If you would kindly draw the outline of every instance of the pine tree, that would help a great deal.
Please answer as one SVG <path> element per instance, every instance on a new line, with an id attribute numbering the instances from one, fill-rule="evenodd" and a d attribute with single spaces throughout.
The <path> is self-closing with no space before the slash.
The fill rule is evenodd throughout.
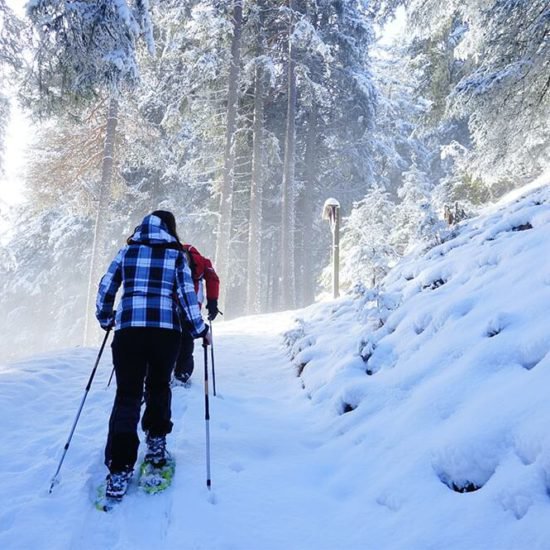
<path id="1" fill-rule="evenodd" d="M 7 5 L 5 0 L 0 0 L 0 177 L 3 172 L 3 160 L 4 156 L 6 131 L 10 115 L 10 104 L 9 95 L 10 91 L 7 84 L 10 76 L 20 69 L 22 62 L 22 41 L 25 36 L 23 24 L 15 15 L 13 11 Z"/>
<path id="2" fill-rule="evenodd" d="M 372 181 L 373 170 L 372 151 L 374 145 L 373 134 L 376 97 L 373 78 L 370 69 L 370 51 L 373 41 L 372 27 L 373 18 L 355 2 L 304 2 L 299 3 L 298 21 L 293 32 L 293 47 L 295 51 L 297 80 L 296 127 L 296 157 L 294 199 L 294 259 L 296 266 L 292 275 L 297 284 L 296 293 L 297 303 L 306 304 L 313 300 L 314 266 L 323 256 L 320 231 L 324 231 L 315 215 L 328 195 L 338 196 L 344 209 L 349 208 L 354 200 L 361 198 Z"/>
<path id="3" fill-rule="evenodd" d="M 148 0 L 137 0 L 131 10 L 124 1 L 108 0 L 70 5 L 60 0 L 35 0 L 28 4 L 27 11 L 37 34 L 35 64 L 31 73 L 29 96 L 37 100 L 34 106 L 40 116 L 50 115 L 67 107 L 89 103 L 102 94 L 109 96 L 109 104 L 105 140 L 103 148 L 102 173 L 98 188 L 88 292 L 86 325 L 84 337 L 85 343 L 92 343 L 96 334 L 92 311 L 95 300 L 97 282 L 104 269 L 104 256 L 106 241 L 116 130 L 118 121 L 119 97 L 124 88 L 133 86 L 137 83 L 139 75 L 136 56 L 136 41 L 142 32 L 145 36 L 152 53 L 151 26 L 149 21 Z"/>
<path id="4" fill-rule="evenodd" d="M 465 182 L 475 181 L 486 188 L 486 195 L 494 196 L 539 174 L 548 166 L 550 135 L 546 122 L 550 113 L 550 88 L 547 77 L 549 67 L 550 47 L 547 38 L 550 26 L 545 0 L 526 2 L 492 0 L 485 2 L 474 0 L 440 2 L 436 0 L 390 2 L 390 12 L 399 4 L 406 5 L 408 14 L 409 55 L 414 63 L 424 66 L 425 85 L 417 91 L 431 103 L 433 136 L 445 147 L 454 141 L 468 149 L 467 172 L 453 175 Z M 454 174 L 444 173 L 438 176 L 448 178 Z"/>
<path id="5" fill-rule="evenodd" d="M 296 296 L 294 263 L 295 261 L 294 235 L 295 221 L 295 166 L 296 114 L 297 100 L 295 47 L 293 43 L 293 35 L 295 27 L 296 9 L 296 0 L 289 0 L 287 76 L 287 84 L 286 127 L 284 141 L 284 151 L 283 170 L 281 190 L 281 244 L 280 253 L 282 258 L 281 265 L 281 273 L 280 306 L 284 309 L 294 307 Z"/>
<path id="6" fill-rule="evenodd" d="M 460 6 L 462 16 L 468 27 L 468 32 L 458 48 L 458 55 L 475 61 L 473 69 L 461 79 L 449 99 L 452 110 L 462 116 L 467 116 L 475 148 L 471 160 L 478 174 L 493 184 L 503 178 L 516 177 L 517 185 L 539 174 L 550 164 L 550 129 L 547 122 L 550 118 L 550 42 L 548 38 L 550 31 L 550 14 L 547 0 L 535 0 L 527 2 L 493 0 L 487 7 L 471 0 Z"/>
<path id="7" fill-rule="evenodd" d="M 389 199 L 387 192 L 379 187 L 374 187 L 362 200 L 356 203 L 349 217 L 345 220 L 341 245 L 341 270 L 340 279 L 342 288 L 352 288 L 358 281 L 370 288 L 376 288 L 398 257 L 398 253 L 391 244 L 390 237 L 395 225 L 394 216 L 394 205 Z"/>
<path id="8" fill-rule="evenodd" d="M 392 233 L 392 239 L 399 254 L 404 254 L 410 246 L 415 244 L 419 241 L 430 244 L 438 242 L 440 238 L 439 234 L 441 227 L 439 220 L 431 204 L 433 185 L 426 173 L 417 164 L 414 159 L 412 166 L 402 174 L 402 184 L 398 191 L 398 196 L 401 201 L 396 207 L 394 213 L 395 227 Z"/>
<path id="9" fill-rule="evenodd" d="M 34 203 L 28 202 L 25 206 L 17 208 L 13 215 L 17 222 L 14 226 L 8 241 L 0 244 L 0 253 L 3 259 L 0 268 L 0 301 L 4 314 L 0 320 L 0 328 L 4 338 L 1 352 L 4 360 L 26 354 L 45 352 L 55 347 L 81 345 L 84 321 L 85 295 L 82 291 L 82 283 L 80 275 L 88 270 L 91 245 L 91 223 L 85 218 L 70 213 L 62 207 L 45 211 L 38 212 L 32 207 Z"/>
<path id="10" fill-rule="evenodd" d="M 241 64 L 241 42 L 243 19 L 243 0 L 233 0 L 231 49 L 230 68 L 228 78 L 227 109 L 226 118 L 225 143 L 223 178 L 219 200 L 219 218 L 216 249 L 216 265 L 222 280 L 227 281 L 229 273 L 229 264 L 231 256 L 231 249 L 232 217 L 235 169 L 236 141 L 238 102 L 238 94 Z M 226 291 L 222 291 L 220 298 L 220 306 L 225 310 Z"/>
<path id="11" fill-rule="evenodd" d="M 256 49 L 254 63 L 254 100 L 253 119 L 252 170 L 250 189 L 247 265 L 246 305 L 247 313 L 257 313 L 261 312 L 262 280 L 261 266 L 262 244 L 262 213 L 264 166 L 263 150 L 264 146 L 264 137 L 266 90 L 268 86 L 265 55 L 266 47 L 266 39 L 264 31 L 265 11 L 266 7 L 264 0 L 258 0 L 255 15 L 257 19 L 256 36 Z"/>

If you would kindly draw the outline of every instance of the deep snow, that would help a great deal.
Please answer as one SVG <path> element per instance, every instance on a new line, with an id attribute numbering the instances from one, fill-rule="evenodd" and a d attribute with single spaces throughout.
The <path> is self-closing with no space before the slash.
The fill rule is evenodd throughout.
<path id="1" fill-rule="evenodd" d="M 96 350 L 75 350 L 25 361 L 4 368 L 1 373 L 2 387 L 0 409 L 8 415 L 0 456 L 5 480 L 0 490 L 0 501 L 6 503 L 0 515 L 0 548 L 104 548 L 123 549 L 146 548 L 248 549 L 257 548 L 337 548 L 344 538 L 354 547 L 368 536 L 361 517 L 351 516 L 340 505 L 342 490 L 330 474 L 341 458 L 339 449 L 322 449 L 329 436 L 323 428 L 331 416 L 314 410 L 306 397 L 282 348 L 280 334 L 291 323 L 289 313 L 229 322 L 216 327 L 217 379 L 218 398 L 211 398 L 212 492 L 206 490 L 204 398 L 201 367 L 194 375 L 194 384 L 188 389 L 177 387 L 173 393 L 174 432 L 169 436 L 169 446 L 178 461 L 173 487 L 162 495 L 146 496 L 133 489 L 111 515 L 98 512 L 91 504 L 95 487 L 106 473 L 101 458 L 114 389 L 105 390 L 110 370 L 109 356 L 103 358 L 63 468 L 60 483 L 49 496 L 48 483 L 55 470 L 95 358 Z M 201 350 L 197 350 L 197 364 L 201 366 Z"/>
<path id="2" fill-rule="evenodd" d="M 103 359 L 61 473 L 61 482 L 49 496 L 48 489 L 98 350 L 76 349 L 39 357 L 0 367 L 0 406 L 4 425 L 0 457 L 3 482 L 0 489 L 0 548 L 112 549 L 159 548 L 265 550 L 454 549 L 513 550 L 550 548 L 550 399 L 549 308 L 550 300 L 550 189 L 542 186 L 523 197 L 511 197 L 460 227 L 452 239 L 426 252 L 405 258 L 391 273 L 378 297 L 371 292 L 309 307 L 304 311 L 246 318 L 214 325 L 218 398 L 211 398 L 212 492 L 206 490 L 202 349 L 196 352 L 197 367 L 192 388 L 174 388 L 173 402 L 174 430 L 168 442 L 178 461 L 173 487 L 161 495 L 146 496 L 133 489 L 111 515 L 96 511 L 91 503 L 95 487 L 105 474 L 102 453 L 114 390 L 105 388 L 111 370 L 109 353 Z M 480 488 L 460 494 L 453 487 Z"/>
<path id="3" fill-rule="evenodd" d="M 421 255 L 413 255 L 400 263 L 387 278 L 380 295 L 368 291 L 358 299 L 345 298 L 334 304 L 313 306 L 304 312 L 299 325 L 288 336 L 297 368 L 314 406 L 331 410 L 338 419 L 333 423 L 351 464 L 364 461 L 364 504 L 376 548 L 446 548 L 513 549 L 550 548 L 549 496 L 550 478 L 550 254 L 550 187 L 544 186 L 527 192 L 515 193 L 459 228 L 451 239 Z M 459 493 L 454 490 L 481 488 L 473 492 Z"/>

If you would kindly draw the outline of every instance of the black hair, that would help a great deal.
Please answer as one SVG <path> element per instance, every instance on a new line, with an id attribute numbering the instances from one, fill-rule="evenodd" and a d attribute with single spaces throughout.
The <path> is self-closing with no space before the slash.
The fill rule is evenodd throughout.
<path id="1" fill-rule="evenodd" d="M 176 221 L 174 216 L 171 212 L 163 210 L 156 210 L 150 214 L 159 218 L 163 221 L 167 228 L 169 233 L 173 236 L 179 241 L 179 238 L 177 234 L 176 227 Z"/>
<path id="2" fill-rule="evenodd" d="M 180 245 L 182 245 L 176 229 L 176 221 L 175 217 L 172 212 L 163 210 L 157 210 L 151 213 L 151 214 L 161 219 L 167 227 L 169 234 L 173 236 Z"/>

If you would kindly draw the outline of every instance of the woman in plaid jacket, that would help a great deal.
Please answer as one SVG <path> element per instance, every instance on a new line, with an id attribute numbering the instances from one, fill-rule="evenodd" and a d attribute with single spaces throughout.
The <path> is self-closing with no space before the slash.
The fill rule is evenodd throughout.
<path id="1" fill-rule="evenodd" d="M 166 436 L 172 430 L 170 377 L 179 349 L 182 328 L 180 318 L 185 319 L 186 329 L 196 338 L 200 337 L 210 344 L 208 328 L 202 320 L 189 267 L 176 231 L 176 223 L 172 212 L 156 211 L 146 217 L 114 259 L 100 282 L 96 306 L 96 316 L 102 328 L 116 327 L 112 346 L 113 362 L 117 380 L 117 391 L 109 423 L 109 431 L 105 453 L 105 463 L 109 469 L 106 492 L 109 498 L 122 498 L 132 474 L 139 446 L 137 431 L 145 381 L 146 408 L 142 420 L 142 427 L 147 436 L 147 451 L 145 459 L 160 467 L 167 461 Z M 120 286 L 124 289 L 114 319 L 113 308 L 116 294 Z"/>

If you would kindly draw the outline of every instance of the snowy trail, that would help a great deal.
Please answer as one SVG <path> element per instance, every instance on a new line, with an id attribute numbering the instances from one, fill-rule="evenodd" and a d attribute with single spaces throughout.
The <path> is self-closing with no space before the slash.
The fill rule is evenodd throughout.
<path id="1" fill-rule="evenodd" d="M 211 400 L 213 492 L 208 496 L 205 485 L 203 389 L 199 383 L 193 386 L 186 413 L 176 430 L 176 440 L 181 436 L 182 446 L 177 449 L 180 468 L 175 482 L 171 524 L 166 534 L 165 547 L 214 548 L 232 549 L 337 548 L 342 546 L 342 528 L 332 529 L 332 519 L 339 495 L 328 495 L 320 482 L 324 471 L 331 471 L 335 456 L 322 456 L 317 452 L 327 436 L 323 433 L 324 421 L 312 407 L 283 350 L 280 333 L 291 325 L 290 315 L 251 318 L 223 325 L 215 342 L 218 359 L 217 377 L 219 398 Z"/>
<path id="2" fill-rule="evenodd" d="M 106 515 L 91 506 L 94 489 L 106 475 L 102 457 L 114 388 L 105 389 L 111 369 L 109 353 L 104 356 L 62 471 L 62 481 L 51 496 L 47 492 L 98 350 L 74 348 L 0 367 L 0 410 L 3 427 L 0 448 L 0 549 L 87 549 L 324 550 L 548 550 L 550 546 L 550 400 L 550 347 L 548 315 L 550 300 L 550 193 L 547 188 L 498 206 L 459 228 L 453 238 L 419 256 L 406 257 L 387 278 L 381 296 L 348 297 L 311 306 L 305 310 L 215 323 L 218 398 L 211 398 L 212 492 L 205 487 L 205 430 L 201 348 L 196 351 L 197 367 L 192 388 L 174 388 L 173 407 L 174 430 L 168 444 L 177 459 L 177 470 L 171 489 L 151 497 L 132 488 L 120 507 Z M 293 366 L 284 349 L 281 334 L 292 327 Z"/>
<path id="3" fill-rule="evenodd" d="M 330 474 L 339 458 L 334 452 L 320 452 L 330 435 L 326 432 L 328 417 L 312 406 L 284 351 L 280 333 L 291 325 L 291 315 L 287 313 L 273 316 L 249 318 L 215 325 L 216 365 L 218 398 L 211 397 L 212 492 L 206 490 L 204 402 L 202 348 L 196 349 L 196 368 L 191 389 L 176 387 L 173 393 L 174 430 L 167 441 L 177 460 L 177 472 L 171 489 L 160 495 L 146 496 L 133 487 L 121 505 L 111 514 L 98 513 L 90 503 L 97 485 L 106 472 L 101 459 L 114 388 L 104 390 L 110 371 L 110 352 L 105 354 L 64 465 L 61 482 L 52 495 L 47 494 L 48 483 L 54 471 L 95 357 L 95 350 L 75 350 L 64 355 L 31 360 L 0 374 L 14 391 L 2 391 L 0 410 L 17 409 L 18 415 L 10 416 L 8 443 L 0 452 L 8 480 L 1 491 L 4 504 L 13 492 L 12 505 L 0 513 L 0 548 L 102 548 L 124 549 L 135 548 L 258 549 L 358 548 L 365 535 L 336 512 L 342 496 L 341 484 L 331 485 Z"/>

